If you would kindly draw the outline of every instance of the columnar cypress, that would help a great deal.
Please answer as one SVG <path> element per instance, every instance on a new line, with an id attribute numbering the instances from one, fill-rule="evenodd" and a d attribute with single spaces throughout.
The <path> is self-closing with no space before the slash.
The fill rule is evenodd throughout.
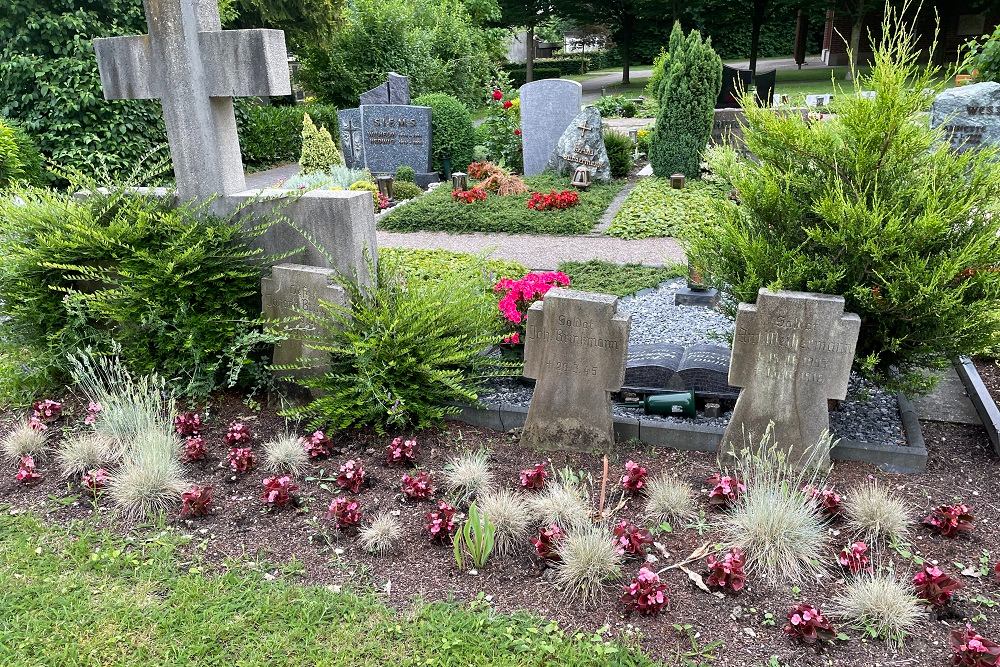
<path id="1" fill-rule="evenodd" d="M 691 178 L 698 177 L 700 157 L 710 138 L 713 120 L 714 105 L 722 84 L 722 61 L 712 48 L 710 38 L 704 41 L 699 32 L 693 29 L 683 40 L 679 23 L 675 23 L 670 42 L 670 50 L 660 91 L 660 105 L 650 153 L 654 173 L 659 176 L 668 176 L 674 173 L 682 173 Z"/>

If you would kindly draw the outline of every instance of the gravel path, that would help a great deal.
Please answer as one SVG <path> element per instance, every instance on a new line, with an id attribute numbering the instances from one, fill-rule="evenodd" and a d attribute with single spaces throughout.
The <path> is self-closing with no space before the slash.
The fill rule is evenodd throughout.
<path id="1" fill-rule="evenodd" d="M 688 345 L 707 342 L 726 345 L 733 328 L 733 322 L 719 312 L 705 308 L 673 305 L 673 295 L 684 281 L 671 281 L 654 290 L 622 299 L 619 303 L 621 310 L 632 314 L 629 342 L 635 344 L 662 342 Z M 904 446 L 906 442 L 895 397 L 877 388 L 858 377 L 852 375 L 847 398 L 838 409 L 830 412 L 831 430 L 835 436 L 859 441 Z M 485 403 L 495 404 L 500 402 L 523 406 L 529 405 L 533 389 L 516 379 L 494 381 L 480 399 Z M 691 419 L 663 416 L 643 415 L 641 408 L 615 404 L 612 409 L 615 415 L 670 422 L 725 427 L 731 417 L 731 412 L 716 418 L 699 417 Z"/>

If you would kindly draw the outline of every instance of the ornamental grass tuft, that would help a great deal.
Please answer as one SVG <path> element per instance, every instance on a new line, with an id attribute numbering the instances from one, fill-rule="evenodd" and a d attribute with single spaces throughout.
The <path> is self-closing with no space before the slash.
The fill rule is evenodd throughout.
<path id="1" fill-rule="evenodd" d="M 623 557 L 615 548 L 613 537 L 607 527 L 595 525 L 582 525 L 569 532 L 557 547 L 560 561 L 554 565 L 556 582 L 565 592 L 570 599 L 581 602 L 585 605 L 595 603 L 608 585 L 622 575 Z"/>
<path id="2" fill-rule="evenodd" d="M 5 458 L 13 462 L 19 460 L 25 456 L 41 457 L 48 442 L 47 431 L 40 429 L 33 428 L 28 420 L 22 420 L 15 425 L 13 429 L 4 436 L 0 448 Z"/>
<path id="3" fill-rule="evenodd" d="M 309 463 L 309 456 L 302 438 L 288 433 L 269 441 L 263 445 L 264 453 L 264 466 L 267 470 L 278 473 L 285 472 L 297 476 L 301 474 Z"/>

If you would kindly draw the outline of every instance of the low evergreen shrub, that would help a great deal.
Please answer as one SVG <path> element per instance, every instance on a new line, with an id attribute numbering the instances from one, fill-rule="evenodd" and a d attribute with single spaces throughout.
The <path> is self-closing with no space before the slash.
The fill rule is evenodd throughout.
<path id="1" fill-rule="evenodd" d="M 405 181 L 396 181 L 393 185 L 393 198 L 398 201 L 413 199 L 422 195 L 425 192 L 413 182 Z"/>
<path id="2" fill-rule="evenodd" d="M 395 179 L 397 183 L 402 182 L 406 182 L 415 183 L 415 170 L 410 165 L 404 165 L 397 168 L 395 175 Z"/>
<path id="3" fill-rule="evenodd" d="M 43 159 L 37 147 L 31 138 L 18 124 L 8 120 L 0 118 L 0 188 L 8 186 L 15 180 L 25 182 L 31 185 L 44 185 L 48 180 L 48 174 L 44 167 Z"/>
<path id="4" fill-rule="evenodd" d="M 302 123 L 302 151 L 299 162 L 302 173 L 310 173 L 318 171 L 326 171 L 344 164 L 344 159 L 330 133 L 325 127 L 317 127 L 313 122 L 309 114 L 305 112 Z"/>
<path id="5" fill-rule="evenodd" d="M 623 95 L 608 95 L 598 98 L 593 104 L 598 110 L 603 118 L 621 117 L 628 118 L 634 117 L 638 110 L 638 106 L 635 102 Z"/>
<path id="6" fill-rule="evenodd" d="M 609 158 L 611 174 L 613 178 L 623 178 L 627 177 L 633 166 L 634 161 L 633 157 L 634 145 L 630 138 L 619 133 L 609 130 L 604 133 L 604 142 Z"/>
<path id="7" fill-rule="evenodd" d="M 460 100 L 443 93 L 433 93 L 418 97 L 413 100 L 414 105 L 431 107 L 433 169 L 439 172 L 443 171 L 445 158 L 450 158 L 451 168 L 456 171 L 462 170 L 472 160 L 474 147 L 476 143 L 472 117 L 467 108 Z"/>

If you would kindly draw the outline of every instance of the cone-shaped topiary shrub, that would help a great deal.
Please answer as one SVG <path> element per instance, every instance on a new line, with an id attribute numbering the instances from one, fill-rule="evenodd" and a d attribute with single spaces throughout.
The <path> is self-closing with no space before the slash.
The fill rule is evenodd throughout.
<path id="1" fill-rule="evenodd" d="M 324 127 L 317 128 L 307 112 L 303 117 L 302 142 L 302 152 L 299 162 L 302 173 L 307 173 L 319 171 L 325 171 L 334 166 L 344 165 L 344 160 L 328 130 Z"/>

